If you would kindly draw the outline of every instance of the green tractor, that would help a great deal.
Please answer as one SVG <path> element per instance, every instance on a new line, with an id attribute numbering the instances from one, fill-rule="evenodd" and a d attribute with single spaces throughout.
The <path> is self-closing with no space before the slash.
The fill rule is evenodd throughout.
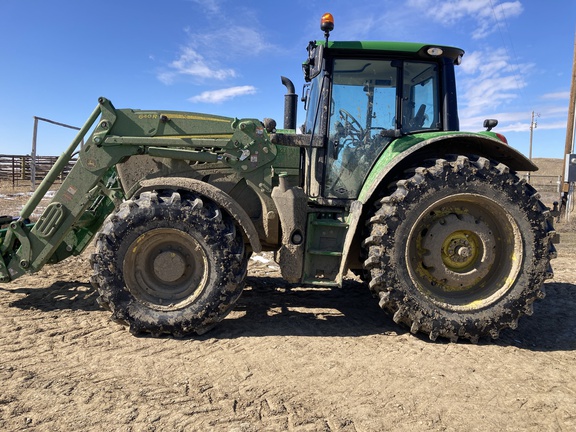
<path id="1" fill-rule="evenodd" d="M 516 328 L 520 316 L 532 314 L 533 301 L 544 296 L 542 283 L 553 276 L 549 261 L 554 257 L 552 218 L 535 190 L 514 172 L 537 170 L 536 165 L 508 145 L 504 137 L 491 131 L 498 122 L 486 119 L 483 133 L 459 132 L 454 66 L 459 64 L 464 52 L 454 47 L 409 43 L 328 41 L 333 22 L 328 14 L 321 20 L 326 39 L 309 43 L 303 69 L 306 83 L 303 99 L 306 112 L 304 125 L 297 130 L 294 85 L 283 77 L 286 88 L 284 129 L 277 128 L 274 120 L 238 119 L 189 112 L 117 109 L 106 98 L 100 98 L 96 109 L 17 218 L 3 217 L 0 235 L 0 280 L 5 283 L 82 252 L 94 239 L 97 251 L 91 256 L 92 283 L 99 293 L 99 304 L 111 311 L 113 320 L 128 324 L 131 332 L 180 337 L 207 332 L 229 313 L 243 290 L 250 254 L 271 250 L 287 282 L 338 288 L 350 270 L 365 281 L 383 309 L 413 333 L 422 332 L 431 338 L 464 339 L 497 338 L 501 329 Z M 79 159 L 35 224 L 27 220 L 76 151 Z"/>

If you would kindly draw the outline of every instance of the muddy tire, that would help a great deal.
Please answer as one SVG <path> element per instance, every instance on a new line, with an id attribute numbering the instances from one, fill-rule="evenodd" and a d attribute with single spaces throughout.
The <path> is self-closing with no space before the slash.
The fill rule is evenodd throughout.
<path id="1" fill-rule="evenodd" d="M 247 261 L 242 236 L 231 217 L 209 200 L 194 194 L 170 191 L 144 192 L 139 198 L 125 202 L 114 214 L 110 215 L 97 239 L 96 251 L 91 260 L 94 272 L 92 282 L 99 292 L 99 303 L 112 312 L 112 320 L 128 324 L 133 334 L 148 333 L 154 336 L 166 334 L 181 337 L 192 334 L 202 334 L 219 322 L 230 312 L 243 289 L 247 268 Z"/>
<path id="2" fill-rule="evenodd" d="M 391 313 L 395 322 L 407 325 L 412 333 L 423 332 L 433 340 L 440 336 L 456 341 L 459 337 L 476 342 L 483 337 L 496 339 L 504 328 L 516 328 L 521 315 L 531 315 L 534 300 L 544 297 L 542 283 L 553 275 L 549 260 L 556 255 L 551 241 L 553 230 L 550 214 L 533 188 L 510 171 L 507 166 L 474 156 L 454 156 L 429 162 L 408 171 L 405 178 L 391 185 L 390 194 L 380 199 L 368 224 L 368 235 L 363 244 L 367 258 L 364 265 L 370 273 L 370 288 L 379 300 L 380 306 Z"/>

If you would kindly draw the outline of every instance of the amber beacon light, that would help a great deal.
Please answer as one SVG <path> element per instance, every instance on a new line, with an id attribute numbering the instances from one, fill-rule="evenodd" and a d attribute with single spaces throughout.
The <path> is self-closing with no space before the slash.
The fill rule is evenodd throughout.
<path id="1" fill-rule="evenodd" d="M 329 13 L 324 13 L 321 19 L 321 30 L 325 32 L 329 32 L 333 30 L 334 28 L 334 19 L 333 15 Z"/>

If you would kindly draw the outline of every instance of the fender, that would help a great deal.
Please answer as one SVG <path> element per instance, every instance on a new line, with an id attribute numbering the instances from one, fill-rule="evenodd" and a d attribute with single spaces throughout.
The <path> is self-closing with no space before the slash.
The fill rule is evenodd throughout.
<path id="1" fill-rule="evenodd" d="M 221 190 L 210 184 L 198 180 L 181 177 L 165 177 L 153 179 L 144 180 L 139 183 L 140 186 L 134 195 L 138 195 L 143 192 L 161 189 L 186 190 L 196 192 L 212 200 L 224 209 L 234 218 L 241 228 L 249 241 L 253 251 L 257 253 L 261 252 L 262 248 L 257 231 L 249 216 L 243 208 L 231 197 Z"/>
<path id="2" fill-rule="evenodd" d="M 440 157 L 444 154 L 452 153 L 459 154 L 474 154 L 492 159 L 505 164 L 513 171 L 535 171 L 539 169 L 533 162 L 518 151 L 505 143 L 484 133 L 474 133 L 451 132 L 444 134 L 434 134 L 431 138 L 425 139 L 433 134 L 423 134 L 398 139 L 387 148 L 401 149 L 410 146 L 401 152 L 385 151 L 373 167 L 357 200 L 351 204 L 348 222 L 349 226 L 343 249 L 343 256 L 338 276 L 339 284 L 348 270 L 348 263 L 350 251 L 355 240 L 359 240 L 357 236 L 357 230 L 361 221 L 365 219 L 367 210 L 367 202 L 371 206 L 374 195 L 382 184 L 387 184 L 387 180 L 397 171 L 409 166 L 414 166 L 420 160 L 433 157 Z"/>

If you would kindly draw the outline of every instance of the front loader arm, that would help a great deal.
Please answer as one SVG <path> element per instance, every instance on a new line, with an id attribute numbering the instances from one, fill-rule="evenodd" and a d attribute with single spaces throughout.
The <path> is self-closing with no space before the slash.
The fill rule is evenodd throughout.
<path id="1" fill-rule="evenodd" d="M 23 208 L 18 219 L 9 223 L 6 229 L 0 231 L 0 282 L 7 282 L 15 279 L 25 273 L 38 271 L 46 262 L 57 262 L 69 256 L 79 254 L 84 249 L 98 229 L 107 215 L 114 207 L 114 202 L 123 199 L 115 178 L 114 165 L 123 158 L 136 153 L 139 148 L 131 146 L 99 146 L 106 132 L 116 122 L 116 110 L 106 98 L 100 98 L 98 105 L 69 147 L 52 168 L 31 198 Z M 78 160 L 38 220 L 35 224 L 26 223 L 43 198 L 75 153 L 79 145 L 98 118 L 101 118 L 90 138 L 78 154 Z"/>
<path id="2" fill-rule="evenodd" d="M 158 158 L 177 159 L 193 163 L 222 164 L 234 170 L 260 188 L 271 190 L 274 173 L 272 162 L 276 159 L 277 149 L 270 141 L 262 123 L 254 119 L 241 120 L 204 114 L 169 111 L 116 110 L 108 99 L 99 98 L 98 105 L 69 147 L 52 168 L 21 212 L 18 220 L 0 220 L 0 224 L 9 224 L 0 231 L 0 282 L 9 282 L 24 274 L 38 271 L 47 263 L 54 263 L 82 252 L 100 228 L 106 218 L 121 201 L 134 191 L 124 190 L 116 172 L 116 165 L 132 155 L 148 155 Z M 77 151 L 78 160 L 36 223 L 28 223 L 29 218 Z M 282 158 L 287 166 L 296 166 L 299 160 L 298 153 L 292 152 Z M 92 134 L 78 152 L 78 148 L 90 129 Z"/>

